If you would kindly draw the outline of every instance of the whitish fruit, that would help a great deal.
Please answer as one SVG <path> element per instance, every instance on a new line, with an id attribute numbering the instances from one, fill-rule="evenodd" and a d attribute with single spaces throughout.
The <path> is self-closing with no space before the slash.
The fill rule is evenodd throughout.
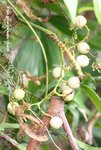
<path id="1" fill-rule="evenodd" d="M 16 98 L 18 100 L 22 100 L 24 98 L 25 94 L 24 90 L 22 89 L 15 89 L 13 93 L 14 98 Z"/>
<path id="2" fill-rule="evenodd" d="M 57 116 L 53 117 L 52 118 L 50 121 L 50 126 L 55 129 L 58 129 L 62 126 L 63 122 L 61 118 Z"/>
<path id="3" fill-rule="evenodd" d="M 79 55 L 76 60 L 78 64 L 82 67 L 84 67 L 88 66 L 89 62 L 89 58 L 85 55 Z"/>
<path id="4" fill-rule="evenodd" d="M 62 92 L 68 87 L 66 83 L 62 83 L 60 86 L 61 92 Z"/>
<path id="5" fill-rule="evenodd" d="M 77 16 L 75 21 L 76 25 L 79 29 L 81 29 L 86 25 L 87 21 L 87 19 L 83 16 L 79 15 L 81 16 Z"/>
<path id="6" fill-rule="evenodd" d="M 69 87 L 73 88 L 74 89 L 78 88 L 80 85 L 80 81 L 78 77 L 73 76 L 69 78 L 67 82 L 68 82 Z"/>
<path id="7" fill-rule="evenodd" d="M 52 72 L 54 78 L 56 78 L 56 79 L 60 77 L 61 73 L 61 67 L 55 67 Z M 62 77 L 64 77 L 64 70 L 62 70 Z"/>
<path id="8" fill-rule="evenodd" d="M 85 42 L 80 42 L 79 44 L 78 42 L 77 48 L 79 52 L 83 54 L 87 54 L 90 50 L 90 49 L 89 45 Z"/>
<path id="9" fill-rule="evenodd" d="M 8 102 L 7 109 L 9 113 L 14 115 L 15 113 L 16 106 L 17 107 L 19 107 L 19 104 L 16 102 L 10 102 L 9 104 Z"/>
<path id="10" fill-rule="evenodd" d="M 63 99 L 66 101 L 71 101 L 74 97 L 74 92 L 72 88 L 71 90 L 71 88 L 67 86 L 68 87 L 64 90 L 62 94 L 63 94 Z"/>

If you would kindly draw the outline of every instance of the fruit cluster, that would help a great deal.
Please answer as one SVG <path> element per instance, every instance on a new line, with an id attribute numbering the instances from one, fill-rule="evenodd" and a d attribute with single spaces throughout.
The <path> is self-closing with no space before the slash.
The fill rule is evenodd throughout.
<path id="1" fill-rule="evenodd" d="M 63 99 L 66 101 L 71 101 L 74 97 L 74 89 L 78 88 L 80 85 L 80 81 L 78 77 L 72 76 L 74 77 L 69 78 L 66 85 L 66 83 L 61 84 L 61 90 L 63 95 Z M 85 67 L 88 66 L 89 62 L 89 58 L 85 55 L 88 53 L 89 53 L 90 49 L 90 47 L 86 42 L 82 41 L 77 44 L 77 49 L 80 54 L 81 52 L 81 54 L 77 56 L 76 60 L 77 64 L 81 67 Z M 82 29 L 85 25 L 86 26 L 87 21 L 85 17 L 83 16 L 77 16 L 76 19 L 76 25 L 78 29 Z M 52 72 L 54 78 L 58 79 L 61 76 L 63 78 L 65 74 L 64 72 L 65 71 L 60 68 L 62 67 L 55 67 Z"/>
<path id="2" fill-rule="evenodd" d="M 74 96 L 74 90 L 78 88 L 79 88 L 80 84 L 80 80 L 79 77 L 74 76 L 70 77 L 66 82 L 61 83 L 60 88 L 62 93 L 62 97 L 65 101 L 69 101 L 73 100 Z M 77 49 L 80 54 L 80 55 L 77 56 L 76 60 L 77 64 L 81 67 L 85 67 L 88 66 L 89 62 L 89 58 L 85 55 L 90 52 L 90 46 L 84 41 L 82 41 L 77 44 Z M 50 126 L 56 129 L 59 129 L 62 125 L 63 123 L 61 118 L 57 116 L 53 117 L 50 121 Z M 52 74 L 55 79 L 64 78 L 65 74 L 64 70 L 60 67 L 55 67 L 52 72 Z M 83 16 L 77 16 L 75 22 L 77 28 L 80 29 L 81 29 L 86 26 L 87 21 L 85 17 Z"/>
<path id="3" fill-rule="evenodd" d="M 73 100 L 74 96 L 74 93 L 75 89 L 79 88 L 80 84 L 80 80 L 79 77 L 74 76 L 70 77 L 66 82 L 61 83 L 60 87 L 64 101 L 69 101 Z M 76 61 L 80 67 L 84 67 L 88 66 L 89 62 L 89 58 L 85 55 L 88 53 L 89 53 L 90 49 L 89 45 L 86 42 L 82 41 L 81 42 L 77 44 L 77 49 L 80 54 L 81 55 L 77 56 Z M 25 95 L 25 91 L 23 89 L 19 88 L 18 88 L 13 91 L 12 96 L 14 100 L 9 102 L 7 106 L 7 108 L 8 112 L 14 115 L 15 115 L 15 111 L 17 107 L 19 107 L 18 101 L 23 99 Z M 58 116 L 55 116 L 51 118 L 50 122 L 50 126 L 55 129 L 59 129 L 63 124 L 63 123 L 62 119 Z M 53 76 L 55 79 L 64 78 L 65 74 L 65 71 L 60 67 L 55 67 L 52 72 Z M 82 29 L 85 25 L 86 26 L 87 21 L 85 17 L 83 16 L 77 16 L 75 21 L 76 25 L 76 26 L 78 29 Z"/>
<path id="4" fill-rule="evenodd" d="M 16 106 L 17 107 L 19 107 L 19 105 L 17 101 L 22 100 L 23 100 L 23 99 L 25 95 L 25 91 L 23 89 L 19 88 L 15 89 L 12 94 L 12 95 L 14 98 L 14 100 L 9 102 L 7 106 L 7 109 L 9 113 L 15 115 Z"/>
<path id="5" fill-rule="evenodd" d="M 81 42 L 77 44 L 77 49 L 79 53 L 81 53 L 81 55 L 79 55 L 76 59 L 77 63 L 81 66 L 79 67 L 84 67 L 88 66 L 89 62 L 89 59 L 85 54 L 89 53 L 90 49 L 90 47 L 86 42 L 82 41 Z M 83 16 L 77 16 L 76 19 L 76 25 L 78 29 L 82 29 L 85 25 L 86 26 L 87 21 L 85 17 Z"/>

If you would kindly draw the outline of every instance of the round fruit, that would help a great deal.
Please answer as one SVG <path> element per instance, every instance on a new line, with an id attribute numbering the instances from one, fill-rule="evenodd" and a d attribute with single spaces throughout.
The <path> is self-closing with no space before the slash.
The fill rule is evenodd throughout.
<path id="1" fill-rule="evenodd" d="M 65 101 L 71 101 L 74 97 L 74 93 L 72 88 L 71 90 L 71 88 L 67 86 L 67 87 L 63 92 L 63 97 Z"/>
<path id="2" fill-rule="evenodd" d="M 73 76 L 68 79 L 68 84 L 71 88 L 75 89 L 79 87 L 80 85 L 80 81 L 78 77 Z"/>
<path id="3" fill-rule="evenodd" d="M 61 118 L 57 116 L 53 117 L 52 118 L 50 121 L 50 126 L 55 129 L 58 129 L 62 126 L 63 122 Z"/>
<path id="4" fill-rule="evenodd" d="M 79 15 L 81 16 L 77 16 L 75 21 L 76 25 L 79 29 L 81 29 L 86 25 L 87 21 L 87 19 L 83 16 Z"/>
<path id="5" fill-rule="evenodd" d="M 52 72 L 54 78 L 56 78 L 56 79 L 60 77 L 61 73 L 61 68 L 59 67 L 55 67 Z M 62 77 L 64 77 L 64 70 L 62 70 Z"/>
<path id="6" fill-rule="evenodd" d="M 82 67 L 84 67 L 88 66 L 89 62 L 89 58 L 85 55 L 79 55 L 76 60 L 78 64 Z"/>
<path id="7" fill-rule="evenodd" d="M 66 83 L 62 83 L 60 86 L 61 92 L 63 92 L 68 86 L 67 87 Z"/>
<path id="8" fill-rule="evenodd" d="M 87 54 L 90 50 L 90 49 L 89 45 L 85 42 L 80 42 L 79 44 L 78 42 L 77 48 L 79 52 L 83 54 Z"/>
<path id="9" fill-rule="evenodd" d="M 15 113 L 16 106 L 17 107 L 19 107 L 19 104 L 16 102 L 10 102 L 9 104 L 8 102 L 7 109 L 9 113 L 14 115 Z"/>
<path id="10" fill-rule="evenodd" d="M 13 93 L 14 98 L 16 98 L 18 100 L 22 100 L 24 98 L 25 94 L 24 90 L 20 89 L 15 89 Z"/>

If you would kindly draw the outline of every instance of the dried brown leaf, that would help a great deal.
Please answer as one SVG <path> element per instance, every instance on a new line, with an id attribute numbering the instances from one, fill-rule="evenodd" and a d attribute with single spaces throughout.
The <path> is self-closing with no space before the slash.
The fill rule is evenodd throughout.
<path id="1" fill-rule="evenodd" d="M 22 113 L 18 115 L 21 117 L 23 117 L 31 121 L 33 122 L 31 123 L 35 123 L 40 124 L 40 121 L 36 118 L 32 116 L 27 114 Z"/>
<path id="2" fill-rule="evenodd" d="M 35 16 L 30 8 L 29 9 L 28 3 L 27 3 L 22 0 L 17 0 L 16 4 L 20 7 L 18 8 L 21 8 L 30 19 L 35 20 L 39 20 L 37 21 L 42 22 L 47 21 L 47 18 L 43 20 L 42 18 L 38 17 Z"/>
<path id="3" fill-rule="evenodd" d="M 25 110 L 30 109 L 30 104 L 28 103 L 24 103 L 23 105 L 19 105 L 21 106 L 15 110 L 17 111 L 15 112 L 17 116 L 22 115 L 20 114 L 24 113 Z"/>
<path id="4" fill-rule="evenodd" d="M 25 123 L 21 123 L 20 125 L 24 132 L 31 138 L 37 141 L 42 142 L 49 140 L 47 139 L 49 138 L 45 135 L 38 134 L 34 133 L 34 132 L 30 127 L 30 126 Z"/>
<path id="5" fill-rule="evenodd" d="M 28 80 L 33 82 L 37 85 L 38 85 L 42 84 L 40 82 L 40 80 L 42 80 L 46 78 L 45 75 L 41 76 L 37 77 L 39 76 L 33 76 L 27 71 L 25 71 L 24 74 Z"/>

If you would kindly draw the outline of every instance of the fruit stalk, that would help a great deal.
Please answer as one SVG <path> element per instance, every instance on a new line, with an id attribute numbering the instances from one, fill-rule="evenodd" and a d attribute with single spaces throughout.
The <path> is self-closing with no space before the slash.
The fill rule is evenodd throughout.
<path id="1" fill-rule="evenodd" d="M 75 141 L 75 138 L 74 138 L 71 130 L 67 120 L 65 116 L 64 107 L 64 101 L 59 98 L 60 97 L 54 96 L 51 98 L 50 105 L 48 110 L 48 114 L 49 114 L 54 117 L 55 116 L 59 116 L 62 120 L 64 124 L 64 126 L 63 127 L 66 132 L 65 131 L 68 140 L 72 148 L 72 150 L 79 150 L 79 149 Z M 46 128 L 45 128 L 46 126 L 48 130 L 50 127 L 50 119 L 52 119 L 48 116 L 44 116 L 42 119 L 42 121 L 44 124 L 44 126 L 42 128 L 38 127 L 36 133 L 36 134 L 41 135 L 39 134 L 43 135 L 47 133 Z M 40 144 L 42 143 L 39 143 L 39 142 L 32 139 L 31 139 L 27 147 L 27 150 L 39 150 L 40 148 Z"/>
<path id="2" fill-rule="evenodd" d="M 66 46 L 63 42 L 59 41 L 61 40 L 57 38 L 59 37 L 49 34 L 47 34 L 50 39 L 54 40 L 58 47 L 63 50 L 63 51 L 66 55 L 71 64 L 72 64 L 77 72 L 78 75 L 80 76 L 84 76 L 83 72 L 82 72 L 81 68 L 76 61 L 74 56 L 71 54 L 70 49 L 66 47 Z"/>

